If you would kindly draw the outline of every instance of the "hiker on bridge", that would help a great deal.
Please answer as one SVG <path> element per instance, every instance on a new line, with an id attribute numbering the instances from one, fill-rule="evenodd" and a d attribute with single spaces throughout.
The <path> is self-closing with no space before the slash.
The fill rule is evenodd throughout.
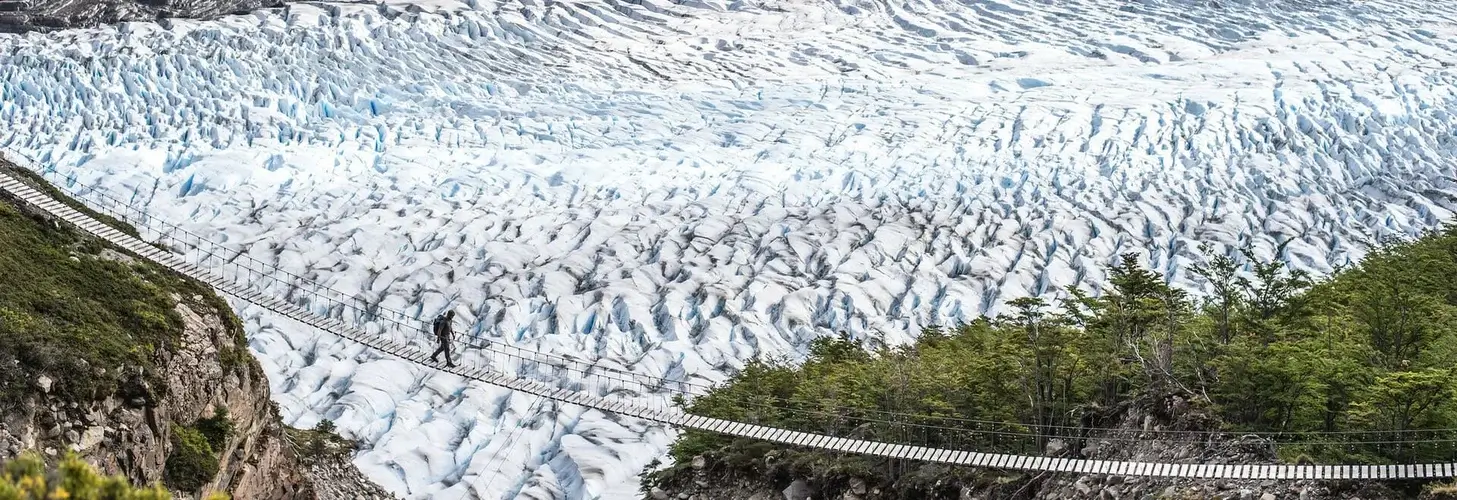
<path id="1" fill-rule="evenodd" d="M 451 310 L 435 319 L 432 328 L 434 334 L 439 344 L 439 346 L 430 357 L 431 362 L 437 362 L 437 358 L 441 353 L 445 354 L 446 367 L 454 367 L 449 349 L 452 333 L 452 324 L 455 312 Z"/>

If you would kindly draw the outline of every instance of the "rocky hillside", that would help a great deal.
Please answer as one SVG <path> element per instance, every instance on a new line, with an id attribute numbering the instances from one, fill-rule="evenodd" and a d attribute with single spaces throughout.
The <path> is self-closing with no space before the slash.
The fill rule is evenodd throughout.
<path id="1" fill-rule="evenodd" d="M 121 474 L 138 484 L 162 483 L 180 498 L 193 498 L 212 491 L 224 491 L 236 498 L 267 499 L 317 498 L 318 488 L 295 448 L 289 446 L 260 367 L 247 351 L 242 326 L 224 301 L 206 287 L 88 236 L 0 192 L 0 368 L 0 463 L 15 457 L 24 449 L 40 450 L 49 462 L 73 451 L 106 474 Z M 1 169 L 63 199 L 52 187 L 24 171 L 0 161 Z M 123 231 L 135 234 L 131 226 L 91 213 Z M 366 496 L 385 497 L 373 487 L 360 489 Z M 66 198 L 68 205 L 90 211 Z"/>
<path id="2" fill-rule="evenodd" d="M 161 18 L 208 18 L 235 13 L 243 13 L 262 8 L 283 5 L 282 0 L 165 0 L 151 1 L 67 0 L 0 0 L 0 33 L 38 31 L 66 28 L 83 27 L 130 21 L 154 21 Z"/>

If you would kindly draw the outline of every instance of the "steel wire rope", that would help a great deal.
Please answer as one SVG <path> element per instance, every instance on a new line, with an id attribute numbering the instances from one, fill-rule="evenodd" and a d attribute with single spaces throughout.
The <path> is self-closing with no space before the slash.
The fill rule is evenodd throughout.
<path id="1" fill-rule="evenodd" d="M 350 294 L 333 288 L 261 260 L 240 249 L 229 249 L 224 245 L 212 241 L 182 227 L 154 218 L 149 218 L 151 224 L 166 226 L 170 231 L 157 230 L 148 225 L 147 229 L 169 239 L 176 240 L 199 251 L 204 244 L 220 248 L 233 254 L 222 261 L 226 265 L 239 266 L 251 273 L 259 273 L 261 278 L 266 278 L 293 289 L 315 288 L 320 291 L 309 291 L 310 295 L 320 296 L 337 303 L 344 308 L 361 310 L 368 309 L 390 313 L 400 318 L 408 318 L 414 321 L 420 321 L 415 315 L 377 303 L 361 306 L 350 303 L 361 298 L 356 294 Z M 599 369 L 616 371 L 638 378 L 651 378 L 656 383 L 663 383 L 662 379 L 649 375 L 595 365 L 587 360 L 523 348 L 516 345 L 501 343 L 487 343 L 486 348 L 494 349 L 500 346 L 547 358 L 555 358 L 564 363 L 579 363 L 593 366 Z M 68 189 L 75 197 L 102 197 L 116 205 L 129 208 L 134 207 L 127 202 L 119 200 L 99 190 L 94 189 L 86 193 L 81 193 Z M 415 331 L 421 325 L 392 317 L 372 315 L 370 321 L 381 321 L 397 325 L 408 331 Z M 710 390 L 712 385 L 683 381 L 670 381 L 666 383 L 690 386 Z M 292 283 L 269 275 L 262 270 L 268 270 L 293 278 Z M 238 258 L 257 263 L 265 269 L 239 263 Z M 478 348 L 482 346 L 460 342 L 462 346 Z M 181 237 L 168 235 L 170 233 L 182 233 Z M 76 180 L 73 175 L 65 177 L 69 180 Z M 327 297 L 331 293 L 341 298 Z M 122 215 L 121 220 L 133 219 Z M 116 213 L 108 208 L 104 211 Z M 248 286 L 258 286 L 249 282 Z"/>
<path id="2" fill-rule="evenodd" d="M 887 420 L 850 417 L 870 422 L 912 426 L 927 429 L 955 430 L 983 434 L 1035 438 L 1064 436 L 1058 433 L 1030 431 L 992 431 L 912 423 L 906 420 L 936 420 L 1004 426 L 1029 427 L 1036 429 L 1053 429 L 1086 432 L 1100 431 L 1105 433 L 1128 432 L 1128 429 L 1114 428 L 1024 424 L 1011 422 L 968 419 L 840 406 L 830 408 L 907 418 L 903 420 Z M 1140 431 L 1139 434 L 1200 435 L 1238 435 L 1242 437 L 1253 436 L 1268 440 L 1275 441 L 1284 436 L 1304 437 L 1330 435 L 1437 433 L 1448 429 L 1410 429 L 1390 431 L 1319 431 L 1311 432 L 1281 431 L 1277 432 L 1261 431 L 1243 432 L 1235 430 L 1227 431 L 1202 431 L 1156 430 Z M 1418 441 L 1293 441 L 1299 444 L 1343 444 L 1347 445 L 1450 442 L 1455 440 L 1429 440 Z M 601 373 L 591 373 L 591 366 L 583 370 L 573 366 L 549 365 L 570 372 L 580 372 L 585 376 L 622 382 L 631 381 Z M 773 409 L 789 410 L 823 416 L 844 416 L 844 412 L 835 412 L 774 405 Z M 509 353 L 499 353 L 509 358 L 519 360 L 515 372 L 519 375 L 526 362 L 541 363 L 536 360 Z M 1133 442 L 1144 440 L 1131 438 L 1100 438 L 1106 440 Z M 778 401 L 796 403 L 800 401 L 776 397 L 771 397 Z M 1197 443 L 1202 441 L 1181 440 L 1177 443 Z M 250 274 L 262 271 L 247 267 Z M 561 379 L 552 379 L 560 385 Z"/>
<path id="3" fill-rule="evenodd" d="M 850 420 L 858 420 L 864 423 L 884 424 L 897 428 L 916 428 L 1005 437 L 1037 438 L 1041 437 L 1058 438 L 1067 437 L 1062 435 L 1039 435 L 1034 433 L 998 430 L 986 430 L 944 426 L 904 421 L 849 417 Z M 1340 445 L 1345 446 L 1382 444 L 1457 443 L 1457 433 L 1451 438 L 1414 441 L 1316 441 L 1274 442 L 1278 444 L 1301 445 Z M 1266 437 L 1251 433 L 1208 431 L 1187 431 L 1188 434 L 1201 434 L 1213 437 L 1230 437 L 1236 440 L 1244 440 L 1251 437 L 1268 440 Z M 1138 438 L 1114 437 L 1099 436 L 1082 438 L 1091 441 L 1141 442 L 1149 440 Z M 1146 432 L 1139 429 L 1095 428 L 1075 428 L 1080 431 L 1110 431 L 1128 434 L 1142 434 Z M 846 418 L 844 414 L 813 410 L 795 410 L 800 413 L 812 416 Z M 1160 442 L 1183 444 L 1198 444 L 1210 442 L 1206 439 L 1196 440 L 1173 440 L 1159 439 Z M 1171 433 L 1183 433 L 1186 431 L 1167 431 Z M 1379 430 L 1370 433 L 1385 433 Z M 777 424 L 771 427 L 777 427 L 784 424 Z"/>
<path id="4" fill-rule="evenodd" d="M 258 287 L 255 277 L 269 279 L 295 290 L 307 288 L 297 284 L 284 282 L 263 271 L 274 271 L 291 277 L 302 283 L 324 291 L 351 298 L 356 298 L 343 292 L 290 272 L 251 256 L 238 249 L 234 258 L 223 261 L 228 265 L 236 266 L 247 272 L 246 285 Z M 843 406 L 835 408 L 857 412 L 915 419 L 932 419 L 940 421 L 1064 430 L 1117 432 L 1123 430 L 1118 428 L 1087 427 L 994 421 L 944 416 L 936 416 Z M 1386 431 L 1319 431 L 1305 432 L 1283 431 L 1253 431 L 1242 433 L 1272 439 L 1287 435 L 1309 436 L 1373 434 L 1406 434 L 1429 433 L 1457 430 L 1453 429 L 1413 429 Z M 183 234 L 182 242 L 201 252 L 204 244 L 225 249 L 226 247 L 176 225 L 155 218 L 147 217 L 151 221 Z M 507 343 L 504 347 L 523 352 L 562 359 L 558 363 L 583 364 L 590 368 L 581 370 L 584 374 L 593 369 L 621 373 L 637 378 L 652 376 L 605 367 L 566 357 L 521 348 Z M 631 382 L 640 384 L 644 387 L 697 396 L 702 395 L 686 391 L 677 391 L 663 387 L 662 379 L 654 379 L 652 384 L 618 377 L 611 377 L 598 373 L 597 376 L 625 383 Z M 1144 433 L 1181 435 L 1194 434 L 1226 434 L 1239 431 L 1193 431 L 1151 430 Z M 91 193 L 107 199 L 113 204 L 126 209 L 142 212 L 139 207 L 117 199 L 99 190 L 93 189 Z M 393 318 L 384 317 L 376 319 L 400 326 L 400 330 L 411 331 L 415 326 Z M 332 299 L 318 292 L 304 290 L 312 295 L 320 296 L 337 303 L 344 308 L 359 308 L 339 299 Z M 683 381 L 668 384 L 702 388 L 709 392 L 715 387 Z M 521 361 L 542 362 L 522 354 L 501 353 Z M 383 306 L 374 307 L 402 317 L 413 317 L 407 313 Z M 238 257 L 261 265 L 264 269 L 236 262 Z M 799 403 L 795 400 L 775 397 L 779 401 L 787 403 Z M 577 371 L 574 367 L 552 365 L 571 371 Z M 143 227 L 163 235 L 168 233 L 154 230 L 149 225 Z M 1034 431 L 1019 434 L 1031 436 L 1039 434 Z M 76 181 L 76 176 L 66 176 L 68 181 Z M 1389 444 L 1392 441 L 1369 441 Z M 649 395 L 655 391 L 647 390 L 642 392 Z M 130 218 L 118 213 L 123 220 Z M 114 214 L 114 210 L 103 209 Z M 1014 435 L 1009 432 L 1001 435 Z"/>
<path id="5" fill-rule="evenodd" d="M 518 420 L 507 435 L 505 440 L 495 455 L 490 458 L 481 472 L 490 471 L 505 475 L 500 469 L 503 465 L 507 454 L 504 450 L 511 448 L 520 434 L 521 430 L 525 428 L 524 424 L 541 406 L 547 398 L 534 395 L 528 395 L 534 399 L 532 403 Z M 464 498 L 468 495 L 478 498 L 481 496 L 475 494 L 475 484 L 486 475 L 482 473 L 478 473 L 459 498 Z M 507 394 L 515 394 L 515 390 Z"/>
<path id="6" fill-rule="evenodd" d="M 584 374 L 596 369 L 595 376 L 626 383 L 634 383 L 659 391 L 699 397 L 720 386 L 702 384 L 686 381 L 665 381 L 659 377 L 606 367 L 569 357 L 528 349 L 505 343 L 487 343 L 487 349 L 524 362 L 543 363 L 572 371 L 577 369 L 565 364 L 580 364 L 588 367 L 581 370 Z M 338 304 L 343 308 L 364 309 L 343 299 L 327 297 L 328 292 L 351 300 L 360 299 L 357 295 L 346 293 L 263 261 L 241 250 L 229 250 L 235 254 L 222 262 L 228 265 L 236 266 L 247 272 L 246 286 L 258 287 L 254 276 L 286 286 L 292 291 L 302 289 L 311 295 L 322 297 Z M 1271 439 L 1275 436 L 1294 435 L 1311 436 L 1378 434 L 1413 434 L 1457 431 L 1457 427 L 1432 429 L 1413 429 L 1382 431 L 1363 430 L 1298 432 L 1288 431 L 1196 431 L 1150 430 L 1143 433 L 1180 435 L 1201 434 L 1220 435 L 1234 433 Z M 840 406 L 835 408 L 895 417 L 981 424 L 1065 430 L 1117 432 L 1127 431 L 1118 428 L 1036 424 L 924 415 L 883 410 Z M 203 244 L 228 250 L 225 246 L 172 223 L 146 215 L 143 224 L 146 229 L 187 244 L 200 252 Z M 143 214 L 142 208 L 116 198 L 94 187 L 85 194 L 67 187 L 60 187 L 80 197 L 100 197 L 119 207 Z M 371 316 L 376 321 L 381 321 L 399 326 L 402 331 L 416 331 L 418 325 L 389 317 Z M 376 303 L 368 308 L 390 313 L 402 318 L 415 318 L 414 315 Z M 704 393 L 670 389 L 665 385 L 676 385 L 702 389 Z M 280 280 L 264 270 L 285 275 L 306 286 Z M 632 379 L 602 375 L 601 371 L 616 372 Z M 262 269 L 236 262 L 239 258 L 258 264 Z M 72 183 L 78 180 L 74 173 L 61 176 Z M 541 361 L 521 352 L 559 361 Z M 102 208 L 124 220 L 129 218 L 110 209 Z M 785 403 L 799 403 L 795 400 L 770 396 Z M 518 354 L 500 352 L 501 346 L 517 351 Z M 151 224 L 161 225 L 171 231 L 161 231 L 153 228 Z M 1035 436 L 1036 432 L 1025 432 L 1020 434 L 1008 433 L 1001 434 Z M 1365 441 L 1371 443 L 1398 443 L 1398 441 Z M 167 235 L 174 232 L 183 234 L 181 238 Z M 1343 441 L 1344 444 L 1357 444 L 1363 441 Z M 364 325 L 368 321 L 350 320 Z M 655 394 L 652 390 L 640 391 L 647 394 Z M 652 382 L 631 380 L 645 378 Z M 326 292 L 312 291 L 307 288 L 312 288 Z M 478 347 L 462 342 L 467 347 Z M 816 412 L 822 415 L 831 413 Z M 1354 188 L 1342 191 L 1358 190 Z"/>
<path id="7" fill-rule="evenodd" d="M 268 269 L 259 269 L 245 263 L 239 263 L 236 259 L 224 260 L 224 266 L 230 266 L 234 269 L 232 282 L 244 282 L 251 287 L 257 287 L 255 276 L 259 278 L 271 278 L 265 270 L 281 270 L 276 266 L 262 262 L 250 256 L 246 256 L 248 262 L 258 263 Z M 166 225 L 179 229 L 183 236 L 179 238 L 170 234 L 164 235 L 172 240 L 180 240 L 184 245 L 189 245 L 198 250 L 194 255 L 182 255 L 187 259 L 199 262 L 208 260 L 217 257 L 216 253 L 202 248 L 202 244 L 206 243 L 215 247 L 222 246 L 189 231 L 183 230 L 174 225 L 168 224 Z M 581 365 L 586 368 L 579 369 L 574 366 L 565 366 L 546 363 L 518 354 L 499 352 L 508 358 L 518 360 L 518 365 L 516 371 L 519 375 L 521 371 L 528 363 L 535 364 L 544 364 L 570 371 L 579 371 L 594 376 L 599 379 L 606 378 L 624 383 L 633 382 L 619 377 L 612 377 L 597 373 L 590 373 L 593 368 L 601 368 L 591 364 L 582 362 L 572 362 L 571 365 Z M 124 207 L 132 206 L 99 192 L 114 204 Z M 274 279 L 278 283 L 288 286 L 291 292 L 302 288 L 293 284 Z M 113 209 L 101 207 L 103 211 L 113 214 L 118 214 Z M 409 326 L 398 321 L 386 318 L 390 322 L 404 326 Z M 238 270 L 245 272 L 247 277 L 243 279 L 236 278 L 241 275 Z M 621 398 L 621 394 L 614 390 L 609 392 Z M 341 305 L 348 308 L 349 304 L 334 300 Z M 317 292 L 306 290 L 307 292 L 318 296 Z M 640 391 L 646 394 L 651 394 L 651 391 Z M 519 352 L 524 350 L 511 346 Z M 144 226 L 144 229 L 153 230 L 148 226 Z M 646 387 L 654 384 L 641 384 Z M 560 383 L 561 379 L 551 381 Z M 163 220 L 158 222 L 166 224 Z M 191 236 L 191 242 L 187 238 Z M 125 220 L 124 215 L 121 219 Z"/>
<path id="8" fill-rule="evenodd" d="M 295 290 L 308 288 L 278 279 L 263 271 L 272 271 L 289 276 L 305 285 L 352 299 L 356 297 L 285 270 L 276 265 L 267 263 L 236 249 L 233 258 L 223 261 L 228 265 L 236 266 L 247 272 L 247 286 L 257 287 L 256 278 L 268 279 Z M 648 375 L 620 370 L 562 356 L 522 348 L 514 345 L 504 344 L 506 348 L 550 358 L 559 358 L 559 363 L 588 365 L 583 373 L 593 369 L 620 373 L 636 378 L 653 378 L 652 383 L 596 374 L 601 377 L 625 383 L 637 383 L 645 387 L 695 396 L 704 394 L 668 389 L 663 385 L 682 385 L 710 391 L 716 387 L 684 381 L 664 384 L 662 380 Z M 837 408 L 851 411 L 917 419 L 932 419 L 941 421 L 1026 427 L 1045 429 L 1118 432 L 1123 429 L 1041 424 L 1026 424 L 1014 422 L 984 420 L 945 416 L 936 416 L 843 406 Z M 1415 429 L 1384 431 L 1320 431 L 1304 432 L 1282 431 L 1249 431 L 1242 435 L 1256 435 L 1270 439 L 1286 435 L 1302 435 L 1411 434 L 1448 431 L 1457 431 L 1457 427 L 1444 429 Z M 182 234 L 181 242 L 201 252 L 204 244 L 225 249 L 222 245 L 193 232 L 159 219 L 147 217 L 150 221 Z M 94 189 L 89 192 L 103 198 L 120 207 L 141 212 L 140 208 L 111 196 L 100 190 Z M 1224 434 L 1237 431 L 1192 431 L 1150 430 L 1145 433 L 1184 435 L 1193 433 Z M 401 330 L 412 331 L 417 326 L 387 316 L 375 319 L 399 326 Z M 328 298 L 327 294 L 306 290 L 305 292 L 335 302 L 344 308 L 359 308 L 343 300 Z M 530 358 L 524 354 L 501 353 L 515 359 L 537 363 L 552 363 Z M 414 317 L 407 313 L 384 306 L 373 307 L 403 317 Z M 237 262 L 237 257 L 259 265 L 264 269 Z M 796 400 L 774 397 L 784 403 L 799 403 Z M 561 365 L 552 365 L 571 371 L 577 369 Z M 65 178 L 73 183 L 77 178 L 71 174 Z M 143 226 L 164 236 L 168 233 Z M 644 390 L 644 394 L 655 394 L 650 390 Z M 109 209 L 102 209 L 108 212 L 118 213 Z M 129 217 L 119 214 L 123 220 Z M 1037 432 L 1026 432 L 1027 436 Z"/>
<path id="9" fill-rule="evenodd" d="M 1369 477 L 1374 478 L 1379 477 L 1383 478 L 1390 477 L 1430 477 L 1430 474 L 1435 470 L 1440 474 L 1451 474 L 1451 467 L 1455 464 L 1411 464 L 1409 465 L 1395 466 L 1391 465 L 1381 466 L 1354 466 L 1362 469 L 1358 477 Z M 0 175 L 0 188 L 5 184 L 17 184 L 22 191 L 16 193 L 30 192 L 27 196 L 34 196 L 41 199 L 48 199 L 45 195 L 37 192 L 16 181 L 12 180 L 7 181 L 8 176 Z M 117 243 L 128 249 L 134 246 L 147 246 L 147 243 L 125 235 L 114 236 L 120 241 L 124 241 L 129 239 L 135 242 L 130 244 Z M 84 227 L 84 221 L 90 220 L 91 225 L 98 225 L 103 226 L 105 225 L 76 211 L 72 210 L 76 214 L 71 216 L 81 219 Z M 1294 467 L 1291 471 L 1298 470 L 1304 470 L 1309 467 L 1301 467 L 1278 465 L 1275 467 L 1282 471 Z M 1334 469 L 1328 468 L 1331 466 L 1315 466 L 1318 470 L 1326 470 L 1328 475 Z M 764 439 L 763 433 L 757 433 L 761 435 L 754 435 L 744 434 L 743 437 L 752 437 L 758 439 Z M 1206 473 L 1203 470 L 1201 465 L 1201 471 L 1190 477 L 1206 477 Z M 1126 466 L 1134 463 L 1130 462 L 1118 462 L 1120 471 Z M 301 314 L 314 315 L 300 309 L 299 312 L 290 313 L 287 315 Z M 384 345 L 380 347 L 389 352 L 393 353 L 396 351 L 389 349 L 389 345 Z M 173 267 L 176 272 L 183 272 L 182 269 L 175 268 L 174 264 L 167 267 Z M 924 459 L 927 457 L 923 454 L 914 458 L 916 459 Z M 1417 473 L 1418 469 L 1412 467 L 1420 467 L 1426 471 Z M 1342 474 L 1345 474 L 1344 470 L 1353 466 L 1342 466 L 1343 470 Z M 1004 465 L 1009 465 L 1009 463 L 1004 463 L 999 465 L 995 465 L 995 467 L 1001 467 Z M 1002 458 L 1008 458 L 1012 455 L 1001 455 Z M 296 307 L 283 302 L 284 306 Z M 66 210 L 71 210 L 63 206 L 59 209 Z M 261 303 L 266 308 L 271 308 L 271 306 Z M 1022 464 L 1015 467 L 1018 468 L 1025 468 Z M 1219 477 L 1226 477 L 1225 473 L 1221 473 Z M 86 231 L 98 231 L 98 229 L 89 229 Z M 49 200 L 53 204 L 59 204 L 53 200 Z M 416 356 L 421 356 L 423 353 L 416 353 Z M 733 435 L 741 435 L 734 431 Z M 1441 466 L 1434 470 L 1433 466 Z M 1019 458 L 1033 458 L 1024 456 Z M 109 240 L 114 237 L 105 237 Z M 614 405 L 609 405 L 608 408 L 614 407 Z M 930 451 L 928 448 L 921 451 Z M 1448 472 L 1439 472 L 1444 469 Z M 177 259 L 175 255 L 170 258 Z M 271 300 L 278 302 L 276 298 Z M 480 370 L 484 372 L 488 372 L 488 370 Z M 1138 474 L 1144 474 L 1141 470 Z M 1243 474 L 1237 477 L 1245 477 Z M 876 452 L 877 456 L 882 453 Z M 1324 469 L 1320 469 L 1320 467 L 1327 467 Z M 252 293 L 257 295 L 257 291 Z M 694 428 L 702 428 L 700 427 L 694 426 Z M 1040 471 L 1046 469 L 1036 469 Z M 70 222 L 69 217 L 66 221 Z M 50 211 L 55 209 L 46 209 Z M 325 326 L 319 326 L 321 329 Z M 1285 471 L 1281 474 L 1287 474 Z M 609 411 L 617 411 L 615 410 L 606 410 Z M 909 457 L 900 457 L 903 458 L 911 458 Z M 216 278 L 208 278 L 211 280 Z M 413 355 L 410 359 L 414 359 Z M 61 213 L 57 212 L 58 216 Z M 8 190 L 12 188 L 5 188 Z M 716 429 L 721 431 L 723 429 Z M 1397 474 L 1401 476 L 1394 476 Z"/>
<path id="10" fill-rule="evenodd" d="M 357 294 L 349 294 L 256 258 L 241 249 L 229 249 L 224 245 L 210 240 L 180 226 L 149 216 L 150 223 L 166 227 L 170 231 L 162 231 L 146 226 L 150 230 L 170 239 L 179 240 L 184 244 L 200 251 L 203 244 L 217 247 L 234 254 L 223 260 L 224 264 L 238 266 L 251 273 L 259 272 L 259 277 L 268 279 L 294 289 L 315 288 L 322 291 L 309 293 L 334 301 L 345 308 L 378 310 L 403 318 L 409 318 L 422 323 L 416 316 L 378 303 L 364 307 L 352 304 L 351 301 L 360 299 Z M 547 358 L 555 358 L 562 363 L 580 363 L 601 370 L 615 371 L 634 378 L 647 378 L 658 384 L 666 383 L 661 378 L 635 372 L 601 366 L 589 361 L 520 347 L 516 345 L 501 342 L 485 344 L 484 348 L 493 350 L 507 348 Z M 134 206 L 97 189 L 82 193 L 66 188 L 73 196 L 90 198 L 101 197 L 116 205 L 129 208 Z M 406 331 L 417 331 L 421 324 L 408 323 L 404 320 L 383 316 L 372 316 L 372 321 L 382 321 L 396 325 Z M 682 385 L 700 389 L 705 392 L 712 389 L 713 385 L 684 381 L 666 381 L 667 384 Z M 293 278 L 293 282 L 287 282 L 262 272 L 268 270 Z M 238 263 L 238 258 L 258 263 L 263 269 Z M 460 341 L 460 345 L 479 349 L 483 347 Z M 70 181 L 76 180 L 75 175 L 63 176 Z M 326 293 L 331 293 L 343 298 L 329 298 Z M 181 237 L 167 235 L 171 233 L 182 233 Z M 251 279 L 245 284 L 256 287 Z M 108 208 L 103 211 L 116 213 Z M 122 215 L 121 220 L 129 219 Z"/>
<path id="11" fill-rule="evenodd" d="M 1034 427 L 1033 429 L 1080 430 L 1095 430 L 1118 431 L 1118 427 L 1094 427 L 1060 426 L 1056 424 L 1035 424 L 1013 423 L 1009 421 L 981 420 L 977 418 L 949 417 L 951 415 L 932 415 L 901 413 L 897 411 L 877 410 L 878 408 L 834 407 L 859 413 L 872 413 L 896 417 L 929 418 L 933 420 L 952 421 L 959 423 L 994 424 L 1001 424 L 1007 426 Z M 1457 429 L 1410 429 L 1408 430 L 1391 430 L 1387 431 L 1367 430 L 1321 431 L 1310 431 L 1310 433 L 1298 433 L 1298 431 L 1247 431 L 1243 434 L 1273 434 L 1273 436 L 1282 436 L 1282 434 L 1378 434 L 1401 433 L 1425 433 L 1429 431 L 1457 430 Z M 563 361 L 557 363 L 585 364 L 590 368 L 580 371 L 584 373 L 593 369 L 619 373 L 637 378 L 651 378 L 651 376 L 601 366 L 551 354 L 506 344 L 506 348 L 527 353 L 538 354 L 548 357 L 558 357 Z M 270 271 L 276 270 L 280 273 L 296 278 L 306 284 L 315 284 L 325 291 L 345 294 L 303 277 L 298 276 L 277 266 L 245 254 L 241 251 L 237 251 L 237 257 L 245 258 L 250 262 L 257 262 Z M 255 286 L 254 277 L 267 278 L 297 289 L 303 289 L 295 284 L 273 278 L 252 265 L 240 264 L 235 259 L 231 261 L 226 261 L 226 265 L 235 265 L 248 272 L 248 280 L 249 286 Z M 215 246 L 224 246 L 219 243 L 208 241 L 200 236 L 172 224 L 164 222 L 156 222 L 171 227 L 178 227 L 179 231 L 195 240 L 188 244 L 200 249 L 204 243 Z M 666 389 L 666 392 L 676 392 L 687 395 L 703 395 L 685 391 L 673 391 L 673 389 L 660 388 L 660 379 L 654 379 L 652 383 L 645 383 L 622 378 L 612 378 L 608 378 L 622 382 L 642 383 L 647 388 Z M 1217 434 L 1228 433 L 1228 431 L 1215 431 L 1149 430 L 1144 433 L 1161 433 L 1178 434 L 1201 433 Z M 718 386 L 707 385 L 691 382 L 669 382 L 669 385 L 684 385 L 696 388 L 704 388 L 704 392 L 711 391 Z M 378 318 L 382 321 L 397 325 L 403 329 L 410 329 L 415 326 L 398 319 L 388 318 Z M 534 359 L 521 354 L 502 353 L 515 359 L 537 363 L 552 363 Z M 410 316 L 400 310 L 379 306 L 379 308 L 403 316 Z M 788 404 L 796 404 L 797 399 L 771 397 Z M 329 298 L 345 308 L 355 308 L 341 300 Z M 562 364 L 551 364 L 566 370 L 577 370 L 576 367 L 569 367 Z M 122 201 L 111 199 L 126 207 L 132 207 Z M 99 195 L 110 198 L 105 192 L 94 191 Z M 643 391 L 647 394 L 654 394 L 650 391 Z"/>

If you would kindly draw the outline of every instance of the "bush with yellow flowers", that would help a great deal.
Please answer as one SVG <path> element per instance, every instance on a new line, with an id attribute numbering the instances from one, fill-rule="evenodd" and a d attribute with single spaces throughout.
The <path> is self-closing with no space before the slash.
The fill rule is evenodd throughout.
<path id="1" fill-rule="evenodd" d="M 68 454 L 54 471 L 47 471 L 44 461 L 35 453 L 28 452 L 0 468 L 0 500 L 171 500 L 171 494 L 160 486 L 134 487 L 122 476 L 104 477 L 92 467 L 73 454 Z M 227 500 L 227 495 L 214 493 L 207 500 Z"/>

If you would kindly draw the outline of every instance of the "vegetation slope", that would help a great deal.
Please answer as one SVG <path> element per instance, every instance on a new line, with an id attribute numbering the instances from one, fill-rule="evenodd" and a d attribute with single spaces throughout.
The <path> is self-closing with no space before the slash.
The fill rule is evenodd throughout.
<path id="1" fill-rule="evenodd" d="M 52 392 L 74 401 L 89 401 L 120 393 L 128 398 L 126 380 L 137 375 L 156 391 L 165 393 L 165 381 L 154 368 L 157 351 L 174 349 L 182 337 L 183 323 L 171 295 L 206 302 L 195 309 L 219 311 L 226 317 L 230 342 L 219 355 L 225 369 L 246 361 L 246 341 L 242 326 L 224 300 L 203 285 L 150 262 L 127 257 L 125 253 L 66 225 L 53 222 L 21 209 L 16 204 L 0 202 L 0 317 L 0 398 L 0 406 L 18 405 L 31 394 L 37 373 L 63 373 L 68 375 L 55 381 Z M 68 205 L 127 234 L 138 234 L 130 225 L 90 209 L 63 194 L 35 174 L 20 168 L 0 166 L 6 174 L 30 180 L 29 184 Z"/>
<path id="2" fill-rule="evenodd" d="M 214 311 L 224 322 L 216 353 L 223 372 L 234 372 L 238 366 L 249 362 L 243 327 L 224 300 L 202 284 L 135 256 L 29 208 L 0 192 L 0 419 L 20 418 L 48 400 L 75 407 L 86 407 L 108 398 L 154 404 L 170 392 L 158 361 L 181 348 L 185 325 L 175 306 L 180 299 L 197 311 Z M 189 425 L 171 424 L 172 451 L 166 461 L 166 486 L 182 491 L 198 491 L 219 472 L 219 455 L 234 431 L 227 413 L 219 407 L 218 414 Z M 59 201 L 131 236 L 138 234 L 131 225 L 92 210 L 64 194 L 32 172 L 0 161 L 0 171 L 22 180 Z M 15 467 L 31 467 L 27 459 L 17 461 Z M 247 370 L 255 378 L 259 370 Z"/>
<path id="3" fill-rule="evenodd" d="M 1261 432 L 1273 437 L 1284 460 L 1351 463 L 1403 463 L 1453 460 L 1457 404 L 1457 228 L 1449 228 L 1413 241 L 1385 243 L 1356 265 L 1318 281 L 1275 262 L 1258 262 L 1248 251 L 1213 257 L 1191 271 L 1214 291 L 1210 297 L 1196 301 L 1126 255 L 1110 270 L 1111 284 L 1097 297 L 1074 287 L 1055 305 L 1031 296 L 1010 302 L 1013 313 L 947 329 L 927 328 L 914 345 L 868 350 L 848 338 L 816 340 L 803 364 L 758 360 L 708 395 L 679 404 L 691 413 L 836 435 L 987 451 L 1080 456 L 1079 444 L 1062 451 L 1048 449 L 1086 437 L 1093 427 L 1115 425 L 1121 410 L 1133 405 L 1157 406 L 1175 396 L 1211 421 L 1175 431 Z M 794 477 L 843 478 L 894 489 L 949 483 L 958 472 L 943 470 L 918 475 L 918 468 L 875 457 L 836 455 L 687 430 L 670 449 L 675 465 L 646 475 L 643 489 L 671 488 L 691 479 L 691 462 L 741 477 L 764 476 L 778 484 Z M 1449 440 L 1422 446 L 1370 441 Z M 993 481 L 984 474 L 968 481 Z"/>

